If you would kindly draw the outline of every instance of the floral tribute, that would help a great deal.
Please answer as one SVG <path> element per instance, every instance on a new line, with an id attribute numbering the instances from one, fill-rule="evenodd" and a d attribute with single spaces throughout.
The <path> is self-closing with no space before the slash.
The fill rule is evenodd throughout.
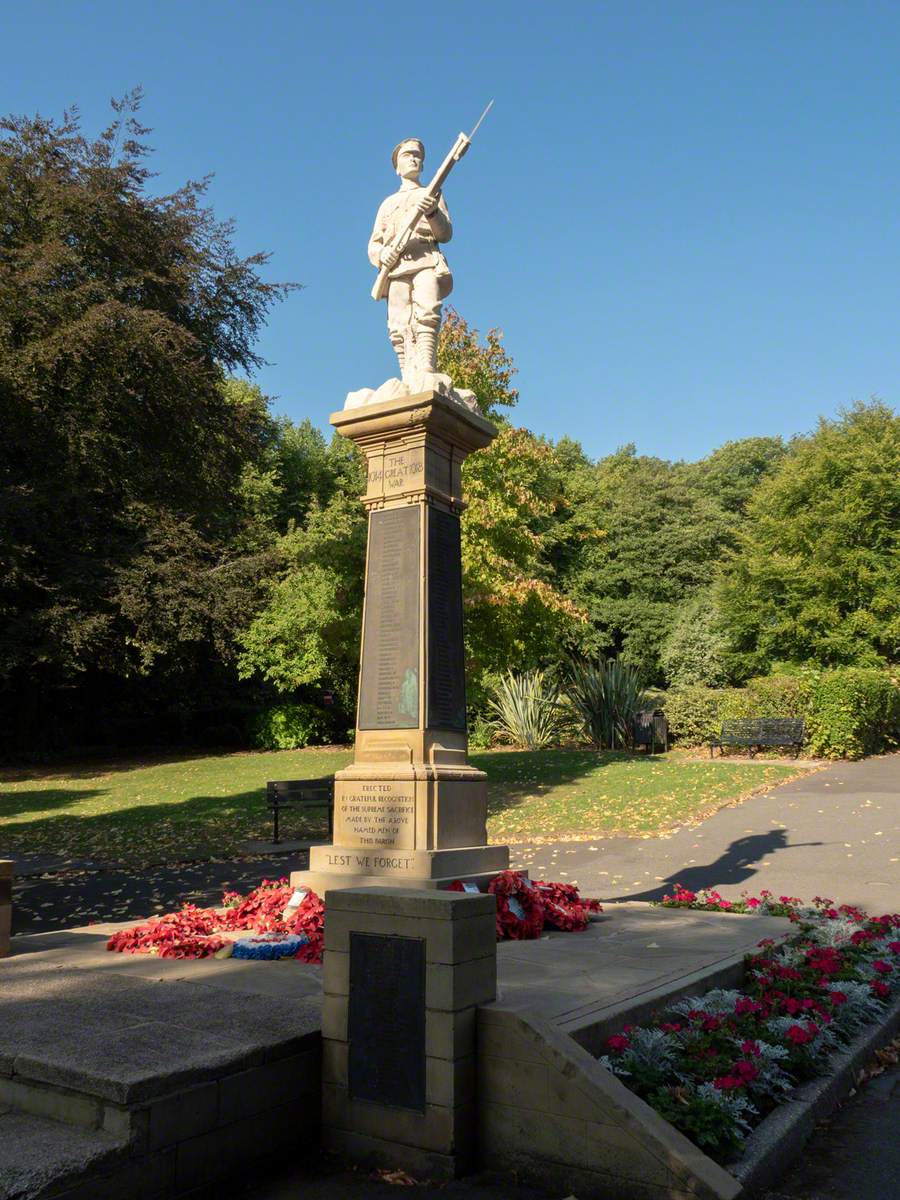
<path id="1" fill-rule="evenodd" d="M 285 911 L 295 891 L 284 878 L 277 881 L 265 880 L 245 897 L 231 891 L 224 894 L 221 910 L 186 905 L 179 911 L 115 932 L 107 943 L 108 950 L 126 953 L 146 953 L 165 958 L 204 958 L 225 951 L 235 939 L 235 933 L 294 935 L 301 938 L 291 956 L 303 962 L 321 963 L 324 934 L 324 904 L 315 892 L 309 891 L 294 912 L 285 918 Z"/>
<path id="2" fill-rule="evenodd" d="M 497 940 L 522 940 L 539 938 L 545 927 L 566 931 L 582 932 L 587 928 L 590 913 L 599 913 L 603 909 L 598 901 L 581 897 L 577 887 L 573 885 L 540 881 L 531 882 L 522 873 L 509 870 L 500 873 L 488 885 L 488 892 L 496 896 L 497 904 L 496 926 Z M 461 881 L 455 881 L 448 890 L 462 891 L 466 890 Z"/>
<path id="3" fill-rule="evenodd" d="M 729 902 L 713 891 L 694 893 L 677 886 L 674 894 L 663 898 L 662 906 L 787 916 L 797 931 L 780 945 L 767 938 L 747 961 L 747 977 L 743 990 L 716 990 L 681 1000 L 645 1026 L 627 1026 L 608 1039 L 607 1052 L 599 1061 L 708 1154 L 722 1163 L 739 1157 L 746 1135 L 801 1082 L 829 1071 L 829 1059 L 869 1023 L 879 1021 L 900 975 L 900 914 L 871 917 L 858 908 L 818 897 L 808 907 L 792 896 L 774 897 L 770 892 Z"/>
<path id="4" fill-rule="evenodd" d="M 108 939 L 107 950 L 125 953 L 144 953 L 166 958 L 190 959 L 229 955 L 240 934 L 274 935 L 254 939 L 255 951 L 246 937 L 239 956 L 258 958 L 283 957 L 284 939 L 295 935 L 299 940 L 289 956 L 306 963 L 321 963 L 324 937 L 324 902 L 310 890 L 296 909 L 287 907 L 295 893 L 285 878 L 275 881 L 265 880 L 245 897 L 235 892 L 224 893 L 221 908 L 201 908 L 188 904 L 180 910 L 118 931 Z M 602 911 L 599 902 L 581 897 L 574 885 L 547 883 L 531 884 L 523 874 L 507 870 L 492 880 L 488 890 L 497 896 L 497 940 L 537 938 L 546 926 L 563 930 L 581 931 L 587 927 L 588 913 Z M 465 891 L 463 883 L 456 881 L 449 890 Z"/>

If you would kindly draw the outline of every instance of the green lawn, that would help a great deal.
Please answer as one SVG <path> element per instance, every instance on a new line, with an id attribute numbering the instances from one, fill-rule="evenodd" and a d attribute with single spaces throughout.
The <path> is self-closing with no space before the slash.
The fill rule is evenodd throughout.
<path id="1" fill-rule="evenodd" d="M 350 762 L 352 751 L 324 749 L 195 757 L 140 759 L 46 769 L 0 770 L 0 856 L 14 852 L 143 864 L 178 861 L 197 856 L 232 856 L 242 841 L 271 836 L 271 822 L 263 801 L 266 780 L 326 776 Z M 653 836 L 803 771 L 804 767 L 766 762 L 693 760 L 674 755 L 650 757 L 637 755 L 557 750 L 536 752 L 498 751 L 472 754 L 472 762 L 489 774 L 489 839 L 493 842 L 613 835 Z M 303 826 L 295 813 L 284 819 L 284 836 L 323 836 L 322 827 Z"/>

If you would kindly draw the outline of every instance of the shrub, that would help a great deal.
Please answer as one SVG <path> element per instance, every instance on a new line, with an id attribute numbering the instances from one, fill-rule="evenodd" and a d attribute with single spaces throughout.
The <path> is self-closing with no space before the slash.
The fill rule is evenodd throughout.
<path id="1" fill-rule="evenodd" d="M 330 723 L 327 715 L 315 705 L 307 703 L 287 703 L 271 706 L 258 714 L 253 724 L 252 735 L 254 745 L 262 749 L 297 749 L 313 744 L 323 744 L 330 740 Z"/>
<path id="2" fill-rule="evenodd" d="M 503 737 L 514 744 L 530 750 L 539 749 L 551 744 L 556 740 L 560 731 L 559 686 L 548 678 L 542 670 L 533 670 L 517 675 L 510 671 L 500 677 L 493 687 L 493 693 L 488 702 L 490 710 L 493 714 L 492 727 Z"/>
<path id="3" fill-rule="evenodd" d="M 699 685 L 689 685 L 671 689 L 667 692 L 664 709 L 672 739 L 686 747 L 698 746 L 707 742 L 718 733 L 721 725 L 723 706 L 727 703 L 736 703 L 736 696 L 740 694 L 740 689 L 715 689 Z"/>
<path id="4" fill-rule="evenodd" d="M 900 741 L 900 685 L 879 669 L 850 667 L 823 672 L 814 680 L 810 709 L 807 715 L 807 733 L 810 752 L 819 757 L 857 759 L 867 754 L 878 753 L 897 746 Z"/>
<path id="5" fill-rule="evenodd" d="M 701 595 L 694 597 L 679 610 L 671 630 L 661 648 L 660 662 L 669 685 L 675 687 L 700 684 L 710 687 L 722 686 L 730 681 L 725 656 L 725 640 L 716 627 L 716 615 L 713 602 L 706 590 Z"/>
<path id="6" fill-rule="evenodd" d="M 807 751 L 815 757 L 857 759 L 864 755 L 882 752 L 900 744 L 900 686 L 888 674 L 875 668 L 846 667 L 823 672 L 803 671 L 794 675 L 774 675 L 752 679 L 745 688 L 715 689 L 698 686 L 673 688 L 666 694 L 665 709 L 672 737 L 685 747 L 699 746 L 718 733 L 722 720 L 749 717 L 801 717 L 806 723 Z"/>
<path id="7" fill-rule="evenodd" d="M 635 713 L 642 707 L 645 698 L 638 671 L 635 667 L 612 660 L 607 661 L 601 657 L 597 663 L 574 661 L 570 668 L 570 684 L 568 696 L 575 711 L 580 731 L 597 748 L 613 748 L 632 744 L 632 724 Z"/>
<path id="8" fill-rule="evenodd" d="M 719 710 L 722 720 L 744 717 L 786 717 L 803 718 L 809 713 L 814 674 L 805 675 L 771 675 L 752 679 L 742 688 L 728 689 L 720 704 Z"/>

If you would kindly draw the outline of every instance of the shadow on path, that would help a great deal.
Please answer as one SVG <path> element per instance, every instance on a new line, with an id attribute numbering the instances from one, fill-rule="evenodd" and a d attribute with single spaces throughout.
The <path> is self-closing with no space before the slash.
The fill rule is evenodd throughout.
<path id="1" fill-rule="evenodd" d="M 624 901 L 633 900 L 644 901 L 659 900 L 677 884 L 693 891 L 743 883 L 755 875 L 764 859 L 778 851 L 802 847 L 823 846 L 824 842 L 788 843 L 786 830 L 775 829 L 763 834 L 757 834 L 740 838 L 732 842 L 724 853 L 713 863 L 676 868 L 656 887 L 640 893 L 629 893 L 607 899 Z"/>

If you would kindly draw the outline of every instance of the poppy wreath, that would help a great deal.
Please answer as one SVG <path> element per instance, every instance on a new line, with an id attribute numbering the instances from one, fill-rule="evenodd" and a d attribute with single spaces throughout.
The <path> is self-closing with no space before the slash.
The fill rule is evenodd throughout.
<path id="1" fill-rule="evenodd" d="M 186 905 L 178 912 L 168 914 L 116 932 L 108 939 L 107 950 L 125 953 L 146 953 L 167 958 L 203 958 L 212 956 L 234 940 L 226 935 L 241 931 L 260 934 L 296 935 L 298 942 L 293 957 L 302 962 L 321 963 L 324 937 L 324 904 L 315 892 L 309 891 L 295 913 L 286 920 L 282 916 L 294 892 L 286 879 L 265 881 L 245 897 L 233 892 L 223 895 L 223 911 Z"/>
<path id="2" fill-rule="evenodd" d="M 544 924 L 544 907 L 540 893 L 521 873 L 508 870 L 497 875 L 488 886 L 488 892 L 495 895 L 497 904 L 496 927 L 498 940 L 526 940 L 540 937 Z"/>
<path id="3" fill-rule="evenodd" d="M 588 927 L 590 912 L 601 912 L 602 908 L 598 900 L 581 897 L 577 887 L 569 884 L 537 880 L 534 885 L 538 891 L 544 907 L 544 921 L 547 926 L 564 931 L 582 932 Z"/>

